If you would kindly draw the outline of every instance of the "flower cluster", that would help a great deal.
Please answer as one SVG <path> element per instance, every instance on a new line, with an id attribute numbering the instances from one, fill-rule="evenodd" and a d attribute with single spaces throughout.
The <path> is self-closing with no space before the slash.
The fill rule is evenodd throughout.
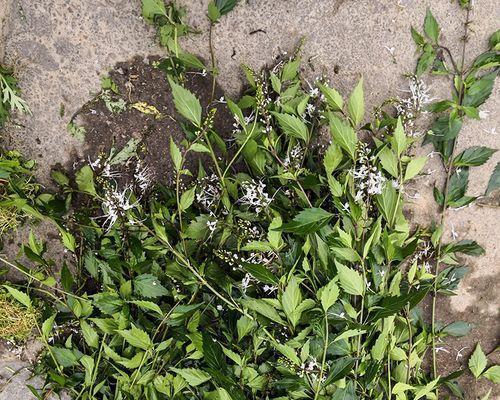
<path id="1" fill-rule="evenodd" d="M 415 121 L 419 114 L 425 111 L 425 106 L 433 101 L 430 95 L 430 90 L 424 82 L 415 76 L 411 76 L 409 82 L 409 89 L 404 91 L 409 93 L 408 98 L 398 98 L 395 106 L 397 115 L 401 117 L 406 133 L 410 136 L 417 136 L 421 133 L 415 130 Z"/>
<path id="2" fill-rule="evenodd" d="M 263 210 L 267 208 L 270 204 L 272 200 L 270 196 L 265 191 L 266 186 L 262 181 L 256 182 L 252 179 L 251 181 L 242 182 L 241 186 L 243 190 L 244 194 L 238 201 L 241 204 L 248 207 L 249 209 L 253 209 L 256 213 L 260 213 Z"/>
<path id="3" fill-rule="evenodd" d="M 218 205 L 221 194 L 221 190 L 220 181 L 218 176 L 214 174 L 211 175 L 198 180 L 198 185 L 199 190 L 196 194 L 196 201 L 206 210 L 212 215 L 216 214 L 215 213 L 215 209 Z"/>
<path id="4" fill-rule="evenodd" d="M 138 204 L 138 202 L 131 202 L 131 198 L 133 194 L 132 186 L 126 186 L 121 192 L 115 188 L 111 188 L 106 191 L 102 206 L 104 213 L 103 218 L 105 218 L 103 225 L 109 231 L 114 225 L 120 216 L 124 216 L 127 211 L 135 208 Z"/>
<path id="5" fill-rule="evenodd" d="M 370 150 L 366 143 L 360 142 L 358 149 L 358 156 L 356 166 L 352 172 L 354 179 L 356 192 L 355 197 L 355 201 L 359 202 L 364 201 L 366 197 L 382 193 L 385 181 L 386 180 L 381 172 L 374 164 L 375 157 L 370 154 Z"/>
<path id="6" fill-rule="evenodd" d="M 302 162 L 303 150 L 299 144 L 295 145 L 283 161 L 283 164 L 288 168 L 292 168 L 296 169 L 301 167 Z"/>

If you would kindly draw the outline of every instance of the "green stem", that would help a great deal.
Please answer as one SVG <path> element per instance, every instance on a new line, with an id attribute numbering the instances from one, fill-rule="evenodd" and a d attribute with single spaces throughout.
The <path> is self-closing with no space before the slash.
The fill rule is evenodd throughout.
<path id="1" fill-rule="evenodd" d="M 322 361 L 320 371 L 316 388 L 316 392 L 314 398 L 314 400 L 318 398 L 321 388 L 322 381 L 326 363 L 326 358 L 329 342 L 329 334 L 328 321 L 327 314 L 325 311 L 325 316 L 324 321 L 325 325 L 325 329 L 324 336 L 325 334 L 324 343 L 324 347 L 322 357 Z"/>

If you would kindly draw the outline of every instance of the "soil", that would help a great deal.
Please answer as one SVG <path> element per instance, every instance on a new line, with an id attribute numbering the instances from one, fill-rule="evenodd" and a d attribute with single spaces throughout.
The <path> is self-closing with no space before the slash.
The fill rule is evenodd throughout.
<path id="1" fill-rule="evenodd" d="M 119 113 L 112 113 L 99 95 L 84 105 L 72 118 L 72 123 L 85 128 L 85 147 L 83 159 L 80 155 L 75 154 L 69 165 L 75 166 L 90 159 L 94 160 L 101 155 L 108 155 L 111 149 L 121 150 L 130 139 L 139 139 L 138 153 L 145 164 L 151 169 L 153 182 L 168 185 L 174 176 L 169 149 L 170 137 L 179 145 L 185 135 L 182 129 L 182 122 L 174 119 L 176 112 L 166 73 L 161 68 L 153 66 L 165 62 L 160 57 L 141 58 L 136 57 L 129 61 L 118 63 L 108 74 L 117 87 L 119 95 L 111 94 L 114 99 L 123 98 L 127 103 L 127 109 Z M 196 71 L 186 73 L 185 87 L 197 96 L 203 109 L 215 108 L 214 129 L 223 137 L 227 137 L 232 128 L 232 117 L 224 101 L 219 101 L 224 95 L 218 84 L 213 95 L 215 100 L 211 101 L 212 83 L 211 77 Z M 139 111 L 131 106 L 137 103 L 145 103 L 156 108 L 160 112 L 161 117 Z M 206 156 L 201 158 L 199 153 L 192 153 L 196 156 L 188 158 L 186 164 L 187 169 L 197 171 L 198 162 L 205 162 Z"/>

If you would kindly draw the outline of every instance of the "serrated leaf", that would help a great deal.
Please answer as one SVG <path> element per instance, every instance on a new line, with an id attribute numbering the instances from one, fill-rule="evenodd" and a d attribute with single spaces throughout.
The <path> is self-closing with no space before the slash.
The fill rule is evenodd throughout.
<path id="1" fill-rule="evenodd" d="M 334 142 L 338 145 L 354 160 L 356 156 L 357 137 L 355 132 L 353 128 L 343 121 L 338 117 L 332 114 L 329 114 L 330 130 Z"/>
<path id="2" fill-rule="evenodd" d="M 485 194 L 488 195 L 499 188 L 500 188 L 500 162 L 498 163 L 497 163 L 493 172 L 491 176 L 490 177 L 488 185 Z"/>
<path id="3" fill-rule="evenodd" d="M 268 269 L 263 265 L 259 264 L 255 264 L 244 262 L 242 262 L 241 265 L 243 269 L 250 273 L 254 278 L 263 283 L 273 285 L 277 285 L 279 282 L 278 278 Z"/>
<path id="4" fill-rule="evenodd" d="M 178 172 L 181 168 L 182 164 L 182 156 L 180 151 L 178 147 L 171 137 L 170 138 L 170 155 L 175 168 Z"/>
<path id="5" fill-rule="evenodd" d="M 58 363 L 62 366 L 66 368 L 71 367 L 77 364 L 80 357 L 76 355 L 74 351 L 66 348 L 57 347 L 51 346 L 50 349 L 51 352 L 55 357 Z"/>
<path id="6" fill-rule="evenodd" d="M 474 351 L 469 360 L 468 365 L 471 371 L 475 378 L 479 377 L 485 369 L 487 364 L 487 359 L 479 343 L 478 343 Z"/>
<path id="7" fill-rule="evenodd" d="M 278 323 L 284 325 L 285 323 L 275 308 L 268 303 L 262 299 L 242 299 L 242 304 L 249 309 L 258 313 L 273 321 Z"/>
<path id="8" fill-rule="evenodd" d="M 179 204 L 181 211 L 184 211 L 188 209 L 193 203 L 195 198 L 196 186 L 193 186 L 193 187 L 189 189 L 182 193 Z"/>
<path id="9" fill-rule="evenodd" d="M 6 288 L 10 295 L 16 300 L 28 308 L 32 308 L 32 303 L 30 298 L 26 293 L 22 292 L 19 290 L 7 285 L 3 285 L 4 288 Z"/>
<path id="10" fill-rule="evenodd" d="M 182 376 L 190 386 L 198 386 L 206 382 L 211 379 L 211 376 L 207 373 L 199 369 L 191 368 L 169 368 L 174 372 Z"/>
<path id="11" fill-rule="evenodd" d="M 497 150 L 482 146 L 473 146 L 461 152 L 460 154 L 456 156 L 453 162 L 454 166 L 458 167 L 463 166 L 479 166 L 485 163 Z"/>
<path id="12" fill-rule="evenodd" d="M 282 129 L 284 133 L 292 137 L 301 139 L 306 142 L 308 142 L 309 135 L 307 127 L 305 123 L 299 118 L 293 115 L 273 112 L 273 114 L 277 120 L 281 129 Z"/>
<path id="13" fill-rule="evenodd" d="M 325 286 L 319 289 L 317 293 L 317 297 L 320 301 L 323 309 L 326 313 L 330 307 L 337 301 L 340 292 L 338 287 L 336 283 L 332 280 Z"/>
<path id="14" fill-rule="evenodd" d="M 435 18 L 430 10 L 431 9 L 427 9 L 426 16 L 424 22 L 424 30 L 427 36 L 435 43 L 437 43 L 439 36 L 439 30 L 440 32 L 439 26 Z"/>
<path id="15" fill-rule="evenodd" d="M 196 126 L 200 128 L 201 124 L 202 108 L 200 103 L 196 96 L 182 86 L 179 85 L 169 78 L 169 82 L 171 87 L 175 106 L 178 112 Z"/>
<path id="16" fill-rule="evenodd" d="M 419 174 L 424 167 L 428 159 L 424 156 L 425 157 L 420 157 L 414 158 L 409 162 L 406 168 L 404 179 L 406 181 L 407 181 Z"/>
<path id="17" fill-rule="evenodd" d="M 143 17 L 149 21 L 153 21 L 155 16 L 159 15 L 166 16 L 166 11 L 165 7 L 164 0 L 142 0 L 142 13 Z"/>
<path id="18" fill-rule="evenodd" d="M 342 160 L 342 152 L 339 146 L 332 142 L 327 149 L 324 156 L 323 163 L 326 171 L 328 175 L 332 174 L 336 168 Z"/>
<path id="19" fill-rule="evenodd" d="M 348 108 L 349 114 L 355 126 L 359 125 L 362 121 L 364 116 L 364 110 L 365 106 L 364 102 L 363 81 L 363 76 L 361 78 L 352 92 L 348 101 Z"/>
<path id="20" fill-rule="evenodd" d="M 340 263 L 336 263 L 340 285 L 345 292 L 349 294 L 356 295 L 363 295 L 364 291 L 364 282 L 362 277 L 360 273 Z"/>
<path id="21" fill-rule="evenodd" d="M 325 97 L 327 103 L 330 108 L 334 111 L 338 111 L 342 110 L 343 106 L 343 101 L 342 97 L 338 91 L 333 88 L 328 87 L 328 86 L 321 83 L 319 83 L 318 86 L 321 92 Z"/>
<path id="22" fill-rule="evenodd" d="M 133 279 L 134 288 L 134 292 L 140 296 L 148 298 L 154 298 L 162 296 L 168 295 L 169 292 L 165 288 L 160 282 L 156 276 L 149 274 L 142 274 Z"/>
<path id="23" fill-rule="evenodd" d="M 133 300 L 135 301 L 131 301 L 128 303 L 134 304 L 141 308 L 142 309 L 150 311 L 156 312 L 160 317 L 164 315 L 160 307 L 155 303 L 150 301 L 140 300 Z"/>
<path id="24" fill-rule="evenodd" d="M 383 168 L 392 176 L 395 178 L 399 178 L 398 169 L 398 160 L 396 155 L 389 147 L 385 146 L 381 150 L 377 155 Z"/>
<path id="25" fill-rule="evenodd" d="M 500 384 L 500 367 L 499 365 L 495 365 L 486 370 L 482 375 L 484 377 L 496 384 Z"/>
<path id="26" fill-rule="evenodd" d="M 296 233 L 301 234 L 307 234 L 312 233 L 317 231 L 327 224 L 334 215 L 320 208 L 309 208 L 304 210 L 294 217 L 293 221 L 286 224 L 282 225 L 280 229 L 286 232 Z"/>
<path id="27" fill-rule="evenodd" d="M 148 334 L 142 330 L 135 327 L 133 327 L 129 330 L 117 330 L 116 332 L 121 336 L 132 346 L 143 350 L 147 350 L 151 348 L 153 344 Z"/>
<path id="28" fill-rule="evenodd" d="M 397 124 L 392 137 L 391 138 L 391 144 L 393 149 L 399 157 L 406 149 L 408 145 L 408 143 L 401 120 L 400 116 L 397 122 Z"/>
<path id="29" fill-rule="evenodd" d="M 42 336 L 46 339 L 48 339 L 50 334 L 52 331 L 54 325 L 54 321 L 57 314 L 58 313 L 55 313 L 44 321 L 42 325 L 41 332 Z"/>
<path id="30" fill-rule="evenodd" d="M 75 175 L 75 179 L 77 186 L 80 191 L 85 192 L 92 195 L 96 195 L 93 177 L 94 178 L 93 172 L 90 166 L 86 165 L 79 170 Z"/>
<path id="31" fill-rule="evenodd" d="M 215 3 L 221 15 L 225 15 L 231 11 L 233 10 L 237 3 L 237 0 L 215 0 Z"/>
<path id="32" fill-rule="evenodd" d="M 93 348 L 98 348 L 99 344 L 99 337 L 97 333 L 93 327 L 88 324 L 85 320 L 81 320 L 80 325 L 82 332 L 83 337 L 88 346 L 89 346 Z"/>

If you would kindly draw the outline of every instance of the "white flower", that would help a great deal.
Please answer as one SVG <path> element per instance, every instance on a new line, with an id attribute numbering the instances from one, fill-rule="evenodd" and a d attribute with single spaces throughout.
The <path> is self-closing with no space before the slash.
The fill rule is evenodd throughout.
<path id="1" fill-rule="evenodd" d="M 269 206 L 272 200 L 269 195 L 265 191 L 266 186 L 262 181 L 256 182 L 252 179 L 251 181 L 243 182 L 241 186 L 244 192 L 243 196 L 237 201 L 244 205 L 245 205 L 254 210 L 258 213 Z"/>
<path id="2" fill-rule="evenodd" d="M 219 305 L 216 306 L 216 309 L 219 311 L 223 311 L 223 306 L 219 304 Z"/>
<path id="3" fill-rule="evenodd" d="M 247 273 L 242 280 L 241 285 L 244 294 L 246 291 L 250 284 L 251 279 L 251 275 Z"/>
<path id="4" fill-rule="evenodd" d="M 206 224 L 210 232 L 210 235 L 211 237 L 216 230 L 217 228 L 217 220 L 213 221 L 208 220 Z"/>
<path id="5" fill-rule="evenodd" d="M 107 226 L 107 232 L 111 229 L 118 219 L 120 215 L 121 216 L 127 211 L 132 209 L 137 206 L 137 202 L 131 204 L 130 199 L 133 193 L 133 192 L 130 186 L 126 186 L 120 193 L 118 190 L 108 190 L 105 195 L 104 201 L 102 202 L 102 206 L 104 213 L 103 217 L 106 218 L 103 224 L 104 227 Z"/>
<path id="6" fill-rule="evenodd" d="M 151 182 L 151 172 L 149 167 L 147 166 L 142 167 L 142 163 L 139 161 L 136 166 L 134 174 L 134 178 L 136 181 L 141 191 L 142 192 L 146 191 L 146 189 L 150 186 Z"/>
<path id="7" fill-rule="evenodd" d="M 319 89 L 315 87 L 313 89 L 312 87 L 309 93 L 311 97 L 317 97 L 319 94 Z"/>
<path id="8" fill-rule="evenodd" d="M 264 285 L 263 289 L 266 294 L 270 294 L 277 290 L 277 288 L 278 287 L 267 285 L 268 284 Z"/>
<path id="9" fill-rule="evenodd" d="M 486 119 L 489 117 L 490 111 L 486 110 L 483 110 L 479 111 L 479 117 L 481 120 Z"/>

